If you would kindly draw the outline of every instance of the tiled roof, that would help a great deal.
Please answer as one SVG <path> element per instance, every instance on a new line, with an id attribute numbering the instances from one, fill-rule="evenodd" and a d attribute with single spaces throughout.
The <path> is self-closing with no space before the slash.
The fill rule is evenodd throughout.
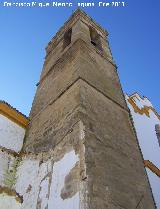
<path id="1" fill-rule="evenodd" d="M 11 108 L 17 112 L 18 113 L 25 117 L 27 119 L 29 119 L 26 115 L 22 113 L 18 110 L 5 101 L 4 100 L 0 100 L 0 103 L 6 104 L 9 108 Z"/>
<path id="2" fill-rule="evenodd" d="M 10 104 L 5 101 L 1 100 L 0 101 L 0 113 L 5 116 L 9 118 L 9 119 L 13 121 L 19 125 L 25 128 L 27 128 L 29 122 L 29 118 L 18 110 L 10 105 Z"/>

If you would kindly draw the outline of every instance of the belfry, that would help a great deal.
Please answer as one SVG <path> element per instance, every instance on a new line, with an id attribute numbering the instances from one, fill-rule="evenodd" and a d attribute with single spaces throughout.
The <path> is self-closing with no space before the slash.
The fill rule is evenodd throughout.
<path id="1" fill-rule="evenodd" d="M 155 206 L 145 170 L 141 153 L 136 136 L 129 110 L 127 106 L 118 76 L 116 64 L 114 62 L 107 38 L 108 33 L 82 11 L 79 8 L 70 18 L 51 40 L 46 48 L 46 55 L 45 60 L 30 114 L 30 124 L 26 133 L 23 150 L 27 155 L 36 156 L 41 159 L 40 164 L 50 161 L 50 174 L 47 178 L 49 183 L 47 197 L 50 197 L 44 203 L 46 207 L 42 207 L 41 198 L 43 189 L 39 194 L 39 201 L 35 208 L 64 209 L 155 209 Z"/>

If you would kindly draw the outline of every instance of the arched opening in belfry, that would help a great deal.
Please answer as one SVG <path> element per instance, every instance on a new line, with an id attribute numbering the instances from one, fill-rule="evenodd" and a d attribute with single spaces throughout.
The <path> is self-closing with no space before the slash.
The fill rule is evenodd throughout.
<path id="1" fill-rule="evenodd" d="M 63 49 L 65 49 L 71 42 L 72 28 L 69 29 L 69 30 L 65 32 L 64 37 L 63 45 Z"/>
<path id="2" fill-rule="evenodd" d="M 90 32 L 91 44 L 95 46 L 98 50 L 102 51 L 102 47 L 101 43 L 100 36 L 97 32 L 96 30 L 91 27 L 89 28 Z"/>

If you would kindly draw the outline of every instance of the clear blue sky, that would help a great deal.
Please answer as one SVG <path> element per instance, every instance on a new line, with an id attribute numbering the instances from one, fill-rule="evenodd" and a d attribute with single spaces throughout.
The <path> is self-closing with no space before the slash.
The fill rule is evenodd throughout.
<path id="1" fill-rule="evenodd" d="M 70 8 L 6 8 L 2 6 L 3 1 L 0 1 L 0 91 L 0 99 L 4 100 L 28 116 L 32 102 L 36 89 L 36 83 L 38 82 L 44 59 L 45 53 L 45 47 L 50 40 L 71 14 L 76 7 L 77 0 L 74 0 L 74 6 Z M 127 3 L 125 7 L 113 8 L 112 7 L 106 8 L 92 7 L 94 8 L 84 8 L 85 11 L 103 27 L 110 33 L 109 38 L 110 44 L 114 58 L 118 66 L 118 71 L 124 92 L 130 94 L 136 91 L 143 95 L 147 96 L 151 101 L 157 110 L 160 112 L 160 90 L 159 86 L 160 80 L 160 69 L 159 65 L 160 57 L 160 0 L 123 0 Z M 98 0 L 94 0 L 91 2 L 98 2 Z M 86 0 L 82 2 L 87 2 Z"/>

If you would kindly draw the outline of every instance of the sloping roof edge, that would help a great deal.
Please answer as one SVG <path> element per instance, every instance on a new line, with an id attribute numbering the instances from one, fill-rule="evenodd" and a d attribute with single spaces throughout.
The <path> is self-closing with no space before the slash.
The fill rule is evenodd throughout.
<path id="1" fill-rule="evenodd" d="M 26 129 L 28 125 L 29 121 L 29 118 L 23 114 L 15 108 L 11 106 L 11 105 L 6 102 L 2 100 L 0 100 L 0 114 L 1 114 L 6 117 L 12 121 L 16 123 L 20 126 Z"/>

